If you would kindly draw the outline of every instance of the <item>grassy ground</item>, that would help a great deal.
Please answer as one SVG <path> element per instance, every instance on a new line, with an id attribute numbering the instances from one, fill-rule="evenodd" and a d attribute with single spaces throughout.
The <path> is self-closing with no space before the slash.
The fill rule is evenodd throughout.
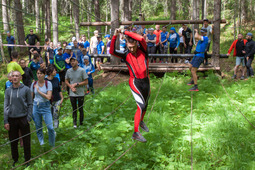
<path id="1" fill-rule="evenodd" d="M 217 76 L 211 73 L 208 77 L 199 80 L 200 93 L 193 93 L 193 145 L 194 169 L 252 169 L 255 167 L 254 144 L 254 130 L 235 108 L 233 104 L 227 97 L 220 84 Z M 190 169 L 190 126 L 191 92 L 188 92 L 189 86 L 185 85 L 189 78 L 182 75 L 170 74 L 166 74 L 164 80 L 163 84 L 156 103 L 149 119 L 145 117 L 151 132 L 143 134 L 148 141 L 146 144 L 139 143 L 115 164 L 111 169 Z M 36 160 L 29 169 L 74 169 L 103 169 L 113 161 L 134 143 L 131 139 L 133 131 L 133 118 L 136 107 L 134 100 L 131 98 L 113 115 L 108 118 L 91 130 L 72 141 L 52 152 Z M 85 107 L 85 124 L 77 129 L 72 129 L 72 123 L 70 102 L 66 100 L 61 112 L 60 126 L 57 130 L 56 146 L 79 134 L 108 114 L 128 97 L 130 91 L 127 83 L 121 83 L 121 85 L 109 87 L 93 100 L 93 103 L 87 103 Z M 233 81 L 223 80 L 224 85 L 236 104 L 252 123 L 255 124 L 254 118 L 255 106 L 253 100 L 255 95 L 254 92 L 255 83 L 254 79 L 249 79 L 251 80 L 234 82 Z M 10 146 L 0 147 L 0 165 L 3 168 L 10 168 L 11 163 Z M 45 147 L 40 147 L 36 135 L 32 134 L 32 158 L 50 149 L 47 143 Z M 148 114 L 150 110 L 157 91 L 162 80 L 151 75 L 151 91 L 152 93 L 148 110 Z M 7 142 L 7 132 L 1 127 L 1 144 Z M 21 150 L 19 164 L 24 161 Z M 46 127 L 44 128 L 44 132 L 47 139 Z M 31 130 L 36 129 L 32 123 Z"/>

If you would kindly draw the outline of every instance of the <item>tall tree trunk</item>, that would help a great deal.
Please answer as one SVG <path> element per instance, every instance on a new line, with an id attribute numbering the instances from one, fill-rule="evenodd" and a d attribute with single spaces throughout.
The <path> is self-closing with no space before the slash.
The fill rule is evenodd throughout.
<path id="1" fill-rule="evenodd" d="M 109 6 L 109 2 L 108 1 L 110 0 L 106 0 L 106 22 L 108 22 L 108 12 Z M 107 34 L 108 28 L 108 26 L 106 26 L 105 29 L 105 34 Z"/>
<path id="2" fill-rule="evenodd" d="M 202 10 L 202 16 L 201 16 L 203 21 L 204 17 L 205 19 L 204 14 L 204 10 L 205 0 L 202 0 L 201 10 L 202 8 L 201 12 Z"/>
<path id="3" fill-rule="evenodd" d="M 193 0 L 193 20 L 198 20 L 197 11 L 198 9 L 197 4 L 198 4 L 197 1 L 199 0 Z M 198 24 L 194 24 L 194 28 L 197 29 L 199 28 L 199 25 Z"/>
<path id="4" fill-rule="evenodd" d="M 164 13 L 164 17 L 167 17 L 169 15 L 168 12 L 169 5 L 167 4 L 169 4 L 168 0 L 164 0 L 163 5 Z"/>
<path id="5" fill-rule="evenodd" d="M 39 4 L 39 0 L 35 0 L 35 7 L 36 21 L 36 32 L 38 33 L 42 32 L 40 30 L 40 11 Z"/>
<path id="6" fill-rule="evenodd" d="M 73 3 L 70 3 L 70 20 L 71 30 L 73 26 L 73 13 L 72 10 L 73 12 L 72 7 L 75 5 Z"/>
<path id="7" fill-rule="evenodd" d="M 17 35 L 17 26 L 15 25 L 13 25 L 13 35 L 16 41 L 17 39 L 18 36 Z M 16 15 L 15 11 L 17 10 L 14 9 L 13 8 L 11 13 L 13 22 L 16 23 Z M 13 0 L 11 3 L 11 6 L 15 6 L 15 2 Z"/>
<path id="8" fill-rule="evenodd" d="M 96 22 L 100 22 L 101 21 L 100 16 L 100 5 L 99 0 L 94 0 L 95 15 L 96 17 L 95 18 Z M 99 32 L 100 34 L 101 32 L 101 26 L 96 26 L 96 28 Z"/>
<path id="9" fill-rule="evenodd" d="M 220 28 L 221 12 L 221 0 L 214 0 L 214 27 L 213 44 L 213 50 L 212 61 L 212 65 L 216 66 L 214 67 L 219 67 L 219 63 L 220 49 Z"/>
<path id="10" fill-rule="evenodd" d="M 58 4 L 57 2 L 59 1 L 55 0 L 52 0 L 52 15 L 53 31 L 53 42 L 54 46 L 57 46 L 58 40 Z"/>
<path id="11" fill-rule="evenodd" d="M 73 6 L 73 13 L 75 25 L 75 33 L 77 41 L 78 41 L 80 36 L 79 35 L 79 0 L 72 0 L 74 1 Z"/>
<path id="12" fill-rule="evenodd" d="M 171 0 L 170 11 L 171 11 L 170 20 L 176 20 L 176 0 Z"/>
<path id="13" fill-rule="evenodd" d="M 131 21 L 132 21 L 132 8 L 133 0 L 129 0 L 129 2 L 128 9 L 129 7 L 128 20 Z"/>
<path id="14" fill-rule="evenodd" d="M 207 1 L 208 0 L 204 0 L 204 9 L 203 7 L 204 14 L 204 18 L 203 19 L 207 18 L 207 4 L 208 6 Z"/>
<path id="15" fill-rule="evenodd" d="M 87 0 L 88 10 L 90 14 L 91 12 L 91 0 Z M 88 41 L 90 38 L 90 26 L 88 26 Z M 91 19 L 89 13 L 87 16 L 87 21 L 90 22 L 91 22 Z"/>
<path id="16" fill-rule="evenodd" d="M 16 17 L 17 30 L 18 36 L 18 44 L 24 45 L 25 44 L 24 42 L 25 36 L 24 29 L 23 16 L 21 10 L 22 10 L 22 6 L 20 2 L 20 0 L 14 0 L 15 4 L 15 6 L 18 10 L 15 11 Z M 22 52 L 23 51 L 27 50 L 25 48 L 21 48 Z"/>
<path id="17" fill-rule="evenodd" d="M 42 16 L 45 17 L 46 16 L 45 13 L 45 7 L 44 3 L 45 5 L 45 0 L 42 0 L 41 2 L 41 6 Z M 44 28 L 45 24 L 45 19 L 42 19 L 41 22 L 41 33 L 44 34 L 45 32 Z"/>
<path id="18" fill-rule="evenodd" d="M 119 0 L 111 0 L 111 35 L 113 35 L 116 28 L 119 28 L 120 24 L 119 26 Z M 120 59 L 119 59 L 116 57 L 112 56 L 111 59 L 111 64 L 118 64 L 120 63 Z M 117 47 L 119 48 L 119 41 L 115 42 L 117 43 L 116 46 Z M 119 38 L 116 39 L 119 40 Z"/>
<path id="19" fill-rule="evenodd" d="M 6 4 L 7 6 L 6 0 L 2 0 L 2 5 L 3 3 L 2 8 L 2 15 L 3 25 L 4 31 L 9 31 L 10 30 L 8 20 L 8 14 Z"/>
<path id="20" fill-rule="evenodd" d="M 242 0 L 240 6 L 241 4 L 241 12 L 242 16 L 241 14 L 242 18 L 242 22 L 243 22 L 247 21 L 248 17 L 246 16 L 248 16 L 247 12 L 248 8 L 247 4 L 247 0 Z"/>
<path id="21" fill-rule="evenodd" d="M 51 7 L 50 9 L 50 0 L 45 0 L 45 20 L 46 18 L 45 23 L 45 33 L 46 31 L 45 36 L 45 38 L 47 38 L 51 39 L 51 24 L 50 11 Z"/>
<path id="22" fill-rule="evenodd" d="M 128 21 L 129 19 L 129 0 L 121 0 L 121 6 L 120 4 L 121 8 L 121 12 L 122 10 L 121 15 L 121 21 Z"/>

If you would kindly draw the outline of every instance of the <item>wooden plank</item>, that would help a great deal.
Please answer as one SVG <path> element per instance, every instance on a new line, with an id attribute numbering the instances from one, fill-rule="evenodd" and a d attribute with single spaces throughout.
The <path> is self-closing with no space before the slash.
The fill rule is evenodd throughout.
<path id="1" fill-rule="evenodd" d="M 122 21 L 121 20 L 120 25 L 151 25 L 155 24 L 164 25 L 183 24 L 203 24 L 203 20 L 161 20 L 157 21 Z M 110 26 L 111 24 L 111 22 L 82 22 L 81 21 L 80 26 Z M 222 19 L 220 22 L 223 24 L 226 24 L 226 19 Z M 209 23 L 213 22 L 215 21 L 209 21 Z"/>

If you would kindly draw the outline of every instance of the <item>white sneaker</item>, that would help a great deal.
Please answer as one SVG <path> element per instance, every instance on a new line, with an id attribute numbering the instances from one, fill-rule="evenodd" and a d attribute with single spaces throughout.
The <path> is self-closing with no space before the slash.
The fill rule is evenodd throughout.
<path id="1" fill-rule="evenodd" d="M 77 128 L 77 125 L 72 126 L 75 128 Z"/>
<path id="2" fill-rule="evenodd" d="M 188 64 L 189 62 L 189 60 L 185 60 L 185 64 Z"/>

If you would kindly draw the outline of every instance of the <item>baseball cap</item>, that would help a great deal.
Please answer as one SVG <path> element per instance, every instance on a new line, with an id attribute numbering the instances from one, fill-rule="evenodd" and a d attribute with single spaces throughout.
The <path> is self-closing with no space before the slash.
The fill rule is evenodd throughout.
<path id="1" fill-rule="evenodd" d="M 202 27 L 200 31 L 202 33 L 207 32 L 207 29 L 203 27 Z"/>
<path id="2" fill-rule="evenodd" d="M 107 34 L 103 37 L 106 38 L 110 38 L 110 36 L 111 35 Z"/>
<path id="3" fill-rule="evenodd" d="M 88 55 L 84 55 L 86 56 L 83 56 L 83 60 L 86 60 L 84 59 L 89 60 L 89 56 Z"/>
<path id="4" fill-rule="evenodd" d="M 77 58 L 73 56 L 73 57 L 70 58 L 70 61 L 73 59 L 77 60 Z"/>
<path id="5" fill-rule="evenodd" d="M 63 49 L 62 48 L 62 47 L 58 47 L 57 50 Z"/>
<path id="6" fill-rule="evenodd" d="M 68 46 L 66 46 L 67 51 L 68 50 L 72 50 L 72 48 L 69 44 Z"/>
<path id="7" fill-rule="evenodd" d="M 253 34 L 249 32 L 248 34 L 247 32 L 247 35 L 253 37 Z"/>
<path id="8" fill-rule="evenodd" d="M 202 21 L 205 21 L 209 22 L 209 21 L 207 18 Z"/>

